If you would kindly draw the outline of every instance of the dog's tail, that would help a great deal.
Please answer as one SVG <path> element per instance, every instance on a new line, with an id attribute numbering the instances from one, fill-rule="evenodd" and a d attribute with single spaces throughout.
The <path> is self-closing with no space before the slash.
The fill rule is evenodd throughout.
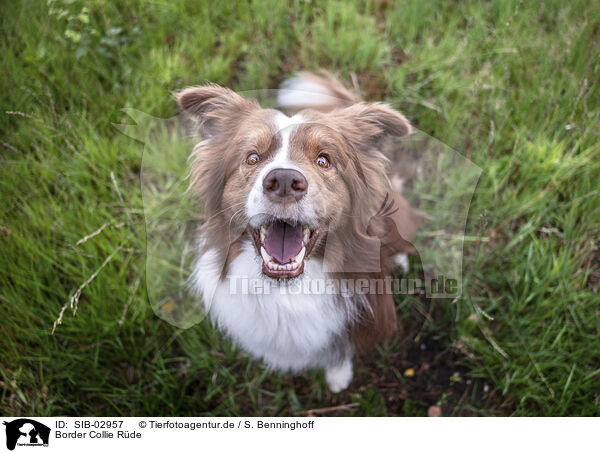
<path id="1" fill-rule="evenodd" d="M 322 69 L 318 74 L 307 72 L 300 72 L 283 82 L 278 93 L 278 105 L 290 113 L 294 113 L 303 109 L 309 108 L 325 112 L 338 108 L 345 107 L 360 102 L 361 98 L 349 90 L 330 73 Z"/>

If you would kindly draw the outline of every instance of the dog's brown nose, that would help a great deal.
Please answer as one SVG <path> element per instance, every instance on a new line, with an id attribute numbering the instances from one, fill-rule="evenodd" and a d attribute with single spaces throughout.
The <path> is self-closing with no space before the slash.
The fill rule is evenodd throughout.
<path id="1" fill-rule="evenodd" d="M 290 201 L 299 201 L 305 194 L 307 190 L 307 182 L 305 178 L 299 171 L 291 169 L 274 169 L 267 174 L 263 181 L 263 191 L 270 200 L 275 202 Z"/>

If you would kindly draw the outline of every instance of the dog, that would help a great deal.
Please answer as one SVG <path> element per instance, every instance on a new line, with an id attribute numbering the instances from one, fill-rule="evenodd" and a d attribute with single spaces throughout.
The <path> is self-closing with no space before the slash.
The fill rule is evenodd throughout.
<path id="1" fill-rule="evenodd" d="M 380 148 L 386 137 L 406 137 L 413 131 L 409 120 L 386 104 L 365 102 L 325 71 L 318 73 L 301 72 L 283 83 L 278 93 L 279 110 L 262 108 L 257 102 L 216 84 L 188 87 L 175 94 L 182 113 L 192 121 L 200 140 L 190 155 L 190 190 L 201 200 L 206 218 L 198 233 L 197 256 L 189 283 L 200 296 L 211 321 L 240 347 L 274 371 L 296 373 L 309 369 L 322 369 L 331 392 L 346 390 L 353 377 L 353 356 L 371 351 L 378 343 L 389 340 L 398 327 L 392 293 L 376 291 L 340 291 L 337 285 L 330 291 L 306 291 L 313 282 L 363 281 L 389 277 L 397 264 L 408 266 L 407 254 L 416 252 L 412 242 L 421 221 L 418 213 L 392 185 L 386 174 L 387 161 Z M 239 290 L 238 282 L 250 282 L 249 288 L 259 286 L 259 291 Z"/>

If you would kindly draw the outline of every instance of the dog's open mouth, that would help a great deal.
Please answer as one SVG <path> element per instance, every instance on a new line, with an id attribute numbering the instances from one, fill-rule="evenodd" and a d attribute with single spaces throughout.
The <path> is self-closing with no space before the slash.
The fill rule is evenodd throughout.
<path id="1" fill-rule="evenodd" d="M 281 220 L 277 220 L 264 224 L 259 229 L 250 229 L 254 240 L 257 251 L 261 256 L 263 261 L 263 273 L 272 278 L 291 278 L 300 275 L 304 269 L 304 263 L 309 256 L 318 236 L 318 229 L 311 230 L 309 227 L 299 224 L 294 225 Z"/>

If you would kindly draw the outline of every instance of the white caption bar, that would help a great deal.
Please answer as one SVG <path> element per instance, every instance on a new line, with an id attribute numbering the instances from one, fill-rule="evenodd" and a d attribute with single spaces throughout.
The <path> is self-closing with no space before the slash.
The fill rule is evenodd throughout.
<path id="1" fill-rule="evenodd" d="M 310 451 L 341 453 L 347 451 L 361 451 L 370 453 L 376 450 L 414 452 L 478 452 L 535 451 L 551 452 L 580 451 L 599 448 L 597 434 L 600 430 L 600 420 L 593 418 L 174 418 L 148 417 L 113 418 L 0 417 L 0 451 L 14 451 L 19 453 L 36 452 L 35 447 L 44 446 L 43 452 L 81 452 L 160 451 L 164 452 L 207 451 L 240 451 L 281 452 Z"/>

